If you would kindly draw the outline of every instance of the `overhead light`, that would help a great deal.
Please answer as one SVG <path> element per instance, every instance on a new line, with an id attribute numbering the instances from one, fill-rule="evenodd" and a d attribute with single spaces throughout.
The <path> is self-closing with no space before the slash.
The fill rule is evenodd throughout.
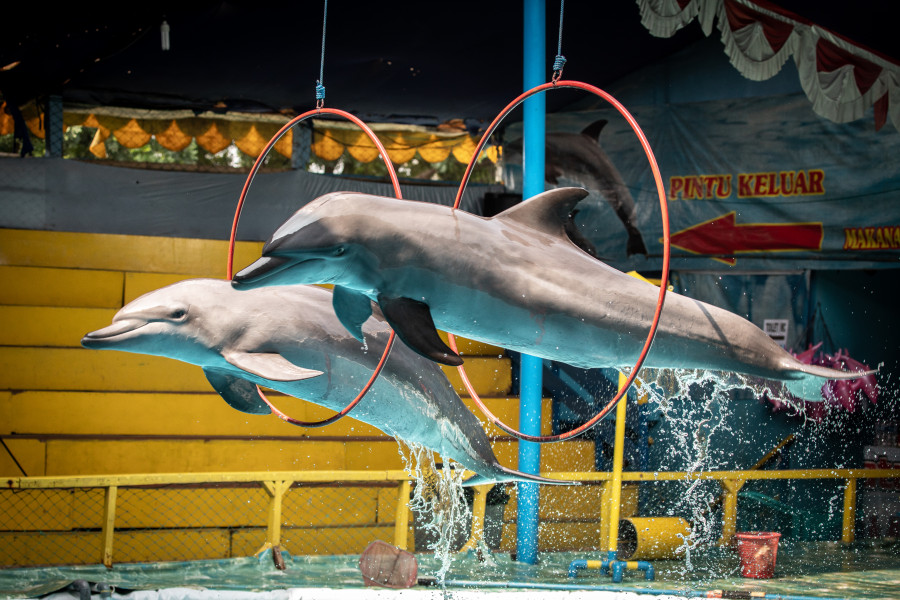
<path id="1" fill-rule="evenodd" d="M 160 27 L 161 37 L 161 47 L 163 51 L 168 51 L 170 48 L 170 27 L 165 19 L 163 20 Z"/>

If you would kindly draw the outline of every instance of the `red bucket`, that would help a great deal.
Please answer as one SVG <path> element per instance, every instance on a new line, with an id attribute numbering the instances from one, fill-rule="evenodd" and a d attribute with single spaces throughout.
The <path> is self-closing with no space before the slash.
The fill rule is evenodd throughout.
<path id="1" fill-rule="evenodd" d="M 742 577 L 764 579 L 773 577 L 777 554 L 779 538 L 781 534 L 776 532 L 745 532 L 736 534 L 738 551 L 740 556 L 741 572 Z"/>

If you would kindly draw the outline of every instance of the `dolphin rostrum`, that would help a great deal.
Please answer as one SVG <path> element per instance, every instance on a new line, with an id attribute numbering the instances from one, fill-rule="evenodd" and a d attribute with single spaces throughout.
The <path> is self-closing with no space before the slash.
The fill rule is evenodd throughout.
<path id="1" fill-rule="evenodd" d="M 333 313 L 331 291 L 311 286 L 295 286 L 239 292 L 226 280 L 196 279 L 183 281 L 149 293 L 129 303 L 116 314 L 111 325 L 83 336 L 82 345 L 93 349 L 107 349 L 169 357 L 202 367 L 213 388 L 234 408 L 252 414 L 268 414 L 270 410 L 257 393 L 255 383 L 338 411 L 349 403 L 369 379 L 384 350 L 391 329 L 377 314 L 362 325 L 366 346 L 349 335 Z M 372 425 L 398 439 L 422 444 L 478 474 L 465 482 L 465 486 L 488 482 L 523 481 L 563 484 L 571 483 L 523 473 L 502 466 L 497 460 L 479 420 L 465 406 L 438 365 L 415 354 L 400 343 L 395 343 L 385 367 L 363 400 L 352 412 L 352 417 Z"/>
<path id="2" fill-rule="evenodd" d="M 589 190 L 600 194 L 613 210 L 624 226 L 628 235 L 626 246 L 626 255 L 647 254 L 646 246 L 636 223 L 636 210 L 634 200 L 620 172 L 599 143 L 599 136 L 607 121 L 599 120 L 590 124 L 579 133 L 550 132 L 545 135 L 545 181 L 557 186 L 562 179 L 577 184 Z M 511 151 L 507 155 L 511 159 L 521 153 L 522 140 L 515 140 L 506 147 Z"/>
<path id="3" fill-rule="evenodd" d="M 588 192 L 579 188 L 560 188 L 544 192 L 489 219 L 436 204 L 346 192 L 326 194 L 297 211 L 273 235 L 263 248 L 263 257 L 236 275 L 234 284 L 240 289 L 295 283 L 334 283 L 334 306 L 337 316 L 355 336 L 372 300 L 377 302 L 389 324 L 412 349 L 438 362 L 455 366 L 463 362 L 441 340 L 434 328 L 582 368 L 633 366 L 646 337 L 657 305 L 658 287 L 616 270 L 579 249 L 564 233 L 569 213 Z M 656 337 L 643 366 L 736 372 L 784 382 L 791 392 L 805 399 L 820 399 L 822 379 L 850 379 L 863 375 L 801 363 L 752 323 L 729 311 L 670 292 L 666 297 Z"/>

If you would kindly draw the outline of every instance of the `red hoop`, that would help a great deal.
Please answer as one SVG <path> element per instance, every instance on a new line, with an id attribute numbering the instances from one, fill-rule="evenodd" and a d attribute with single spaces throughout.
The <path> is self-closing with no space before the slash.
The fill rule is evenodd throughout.
<path id="1" fill-rule="evenodd" d="M 500 421 L 483 403 L 468 378 L 463 365 L 457 367 L 463 382 L 473 401 L 491 422 L 504 431 L 521 440 L 541 443 L 561 441 L 577 436 L 592 428 L 611 411 L 625 394 L 633 382 L 649 351 L 656 333 L 665 297 L 669 270 L 670 242 L 668 211 L 665 190 L 657 162 L 647 139 L 637 122 L 624 106 L 608 93 L 592 85 L 577 81 L 561 80 L 534 87 L 519 96 L 504 108 L 487 129 L 477 146 L 461 182 L 453 208 L 458 209 L 464 191 L 475 164 L 488 139 L 503 119 L 515 108 L 529 97 L 550 89 L 569 88 L 582 89 L 604 99 L 617 109 L 628 122 L 637 136 L 647 156 L 654 178 L 659 196 L 663 229 L 663 261 L 660 290 L 655 313 L 649 332 L 641 352 L 625 383 L 620 388 L 616 396 L 593 417 L 582 425 L 562 434 L 543 436 L 534 436 L 522 433 Z M 449 345 L 453 351 L 458 353 L 455 336 L 448 333 Z"/>
<path id="2" fill-rule="evenodd" d="M 249 173 L 240 195 L 232 225 L 229 243 L 226 273 L 226 279 L 233 279 L 233 261 L 236 233 L 244 202 L 251 184 L 269 151 L 294 125 L 311 117 L 324 113 L 339 116 L 352 122 L 361 128 L 376 146 L 387 168 L 394 190 L 396 198 L 402 198 L 397 175 L 383 145 L 371 129 L 363 122 L 352 114 L 342 110 L 322 107 L 318 107 L 293 118 L 276 133 L 260 153 Z M 290 417 L 275 407 L 257 385 L 257 393 L 277 417 L 291 424 L 311 428 L 322 427 L 333 423 L 347 415 L 363 398 L 377 379 L 390 353 L 396 333 L 392 330 L 383 353 L 371 377 L 354 400 L 338 413 L 324 420 L 313 422 L 304 422 Z"/>

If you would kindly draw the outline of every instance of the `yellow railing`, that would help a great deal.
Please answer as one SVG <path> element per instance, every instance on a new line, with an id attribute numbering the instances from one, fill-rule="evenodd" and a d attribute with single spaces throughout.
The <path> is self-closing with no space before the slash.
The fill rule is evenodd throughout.
<path id="1" fill-rule="evenodd" d="M 108 567 L 113 564 L 116 535 L 117 509 L 120 505 L 123 491 L 146 488 L 170 491 L 174 488 L 201 489 L 205 486 L 250 486 L 254 489 L 264 489 L 266 494 L 265 541 L 260 550 L 281 545 L 284 524 L 283 503 L 288 491 L 298 486 L 337 485 L 343 486 L 336 494 L 347 495 L 346 489 L 357 485 L 396 486 L 396 491 L 382 490 L 387 494 L 395 494 L 385 511 L 393 511 L 393 515 L 381 515 L 379 521 L 383 528 L 392 528 L 394 545 L 406 549 L 410 524 L 408 502 L 411 486 L 411 477 L 405 471 L 316 471 L 176 474 L 10 478 L 5 480 L 5 491 L 9 494 L 40 490 L 51 491 L 93 490 L 103 494 L 102 517 L 91 519 L 93 532 L 100 528 L 99 561 Z M 746 482 L 754 480 L 803 479 L 835 479 L 845 481 L 844 492 L 842 540 L 851 543 L 854 538 L 857 479 L 900 478 L 900 471 L 887 469 L 802 469 L 804 470 L 673 472 L 559 472 L 541 474 L 555 479 L 603 484 L 600 547 L 607 547 L 615 536 L 616 498 L 614 491 L 623 482 L 654 482 L 708 480 L 720 482 L 724 496 L 721 544 L 730 543 L 735 533 L 738 493 Z M 476 487 L 472 535 L 464 550 L 475 547 L 483 532 L 486 493 L 491 485 Z M 71 532 L 85 531 L 83 520 L 71 526 Z M 26 509 L 47 512 L 53 510 L 50 506 L 39 506 Z M 181 527 L 199 527 L 194 524 L 181 524 Z"/>
<path id="2" fill-rule="evenodd" d="M 357 484 L 396 484 L 396 503 L 393 526 L 393 541 L 396 546 L 406 549 L 409 524 L 408 502 L 411 486 L 410 476 L 404 471 L 391 470 L 387 471 L 320 471 L 157 474 L 116 475 L 112 476 L 36 477 L 9 478 L 5 480 L 6 489 L 11 491 L 92 489 L 105 491 L 100 526 L 100 561 L 109 568 L 113 564 L 116 516 L 121 490 L 133 488 L 153 488 L 172 489 L 166 486 L 242 485 L 259 485 L 268 495 L 265 542 L 260 551 L 270 547 L 278 547 L 282 540 L 283 515 L 282 511 L 285 494 L 296 484 L 338 484 L 346 486 Z M 39 507 L 39 511 L 47 511 L 48 507 Z M 91 519 L 94 525 L 97 519 Z M 40 529 L 35 533 L 44 533 Z"/>
<path id="3" fill-rule="evenodd" d="M 622 472 L 618 474 L 611 472 L 562 472 L 543 474 L 558 479 L 578 481 L 605 482 L 605 486 L 612 487 L 616 484 L 616 476 L 620 477 L 622 482 L 654 482 L 707 480 L 718 481 L 722 488 L 724 496 L 722 533 L 719 543 L 724 545 L 731 542 L 736 530 L 737 502 L 738 494 L 745 483 L 751 480 L 814 479 L 836 479 L 845 481 L 843 511 L 842 542 L 854 542 L 855 532 L 856 492 L 858 479 L 873 479 L 900 478 L 900 471 L 888 469 L 798 469 L 796 470 L 768 470 L 673 472 Z M 607 515 L 616 510 L 611 499 L 614 494 L 604 494 L 604 499 L 610 498 L 608 505 L 601 514 Z M 605 527 L 612 525 L 611 519 L 607 519 Z"/>

